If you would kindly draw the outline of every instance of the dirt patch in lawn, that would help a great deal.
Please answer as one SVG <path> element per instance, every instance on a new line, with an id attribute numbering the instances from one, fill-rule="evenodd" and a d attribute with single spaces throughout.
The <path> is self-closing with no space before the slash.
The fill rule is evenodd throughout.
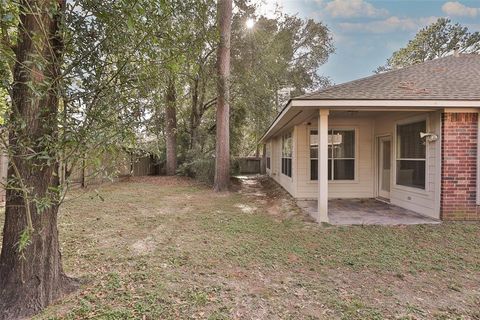
<path id="1" fill-rule="evenodd" d="M 296 207 L 294 201 L 272 181 L 263 177 L 241 179 L 236 190 L 216 195 L 209 187 L 184 178 L 147 177 L 99 187 L 100 198 L 94 191 L 80 197 L 74 191 L 61 210 L 59 224 L 65 268 L 68 274 L 85 279 L 80 291 L 47 309 L 37 319 L 351 319 L 478 319 L 480 315 L 480 224 L 448 223 L 432 226 L 386 227 L 325 227 L 315 224 Z"/>
<path id="2" fill-rule="evenodd" d="M 313 222 L 315 221 L 308 216 L 303 214 L 296 204 L 293 198 L 273 180 L 265 176 L 256 175 L 258 176 L 245 176 L 238 179 L 240 187 L 236 191 L 252 200 L 261 207 L 265 209 L 267 213 L 281 220 L 290 219 L 294 217 L 307 222 Z M 247 204 L 247 209 L 242 209 L 246 211 L 252 206 L 248 205 Z M 239 205 L 240 210 L 242 206 L 243 205 Z"/>

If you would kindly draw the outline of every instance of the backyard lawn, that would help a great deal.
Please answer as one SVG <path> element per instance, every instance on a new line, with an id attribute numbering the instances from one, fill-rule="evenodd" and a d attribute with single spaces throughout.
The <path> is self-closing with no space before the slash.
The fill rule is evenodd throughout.
<path id="1" fill-rule="evenodd" d="M 70 192 L 62 211 L 59 223 L 64 265 L 68 274 L 82 280 L 81 290 L 45 310 L 37 319 L 367 319 L 399 318 L 404 319 L 480 319 L 480 223 L 444 223 L 440 225 L 381 227 L 338 227 L 317 225 L 297 209 L 288 196 L 272 182 L 263 178 L 235 182 L 235 190 L 227 194 L 216 194 L 208 187 L 184 178 L 147 177 L 106 185 L 96 190 Z"/>

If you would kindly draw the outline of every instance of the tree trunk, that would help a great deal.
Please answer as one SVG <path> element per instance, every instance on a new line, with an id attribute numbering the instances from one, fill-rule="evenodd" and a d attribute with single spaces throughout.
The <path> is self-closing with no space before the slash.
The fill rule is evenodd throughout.
<path id="1" fill-rule="evenodd" d="M 173 77 L 171 76 L 168 81 L 168 85 L 166 97 L 166 115 L 165 119 L 166 123 L 166 174 L 169 176 L 175 175 L 177 168 L 177 157 L 176 153 L 177 143 L 177 131 L 176 108 L 176 94 L 175 81 Z"/>
<path id="2" fill-rule="evenodd" d="M 86 178 L 87 170 L 87 164 L 85 158 L 83 158 L 81 162 L 81 188 L 86 188 L 87 186 Z"/>
<path id="3" fill-rule="evenodd" d="M 53 143 L 58 141 L 57 123 L 59 78 L 63 47 L 60 26 L 65 4 L 65 0 L 24 0 L 20 2 L 21 18 L 18 33 L 18 43 L 15 49 L 16 61 L 12 94 L 12 111 L 10 120 L 9 141 L 11 152 L 11 163 L 8 173 L 9 181 L 15 181 L 14 186 L 7 189 L 7 196 L 2 251 L 0 257 L 0 319 L 19 319 L 35 314 L 54 301 L 75 289 L 78 284 L 65 275 L 62 268 L 57 226 L 58 202 L 53 190 L 59 187 L 57 154 Z M 46 199 L 51 200 L 50 205 L 40 211 L 35 203 Z"/>
<path id="4" fill-rule="evenodd" d="M 206 85 L 205 81 L 201 81 L 201 84 L 199 85 L 200 80 L 197 78 L 193 81 L 192 88 L 193 88 L 192 95 L 192 102 L 190 118 L 190 126 L 189 130 L 190 134 L 190 142 L 189 149 L 190 153 L 194 156 L 203 149 L 203 145 L 200 145 L 200 141 L 199 132 L 200 127 L 204 113 L 216 103 L 216 98 L 211 99 L 205 102 L 206 94 Z"/>
<path id="5" fill-rule="evenodd" d="M 229 125 L 229 89 L 230 67 L 230 46 L 231 30 L 232 8 L 232 0 L 218 0 L 217 12 L 220 32 L 220 42 L 218 50 L 217 63 L 217 90 L 218 94 L 217 103 L 216 126 L 216 150 L 214 187 L 215 191 L 219 192 L 228 190 L 230 174 Z"/>
<path id="6" fill-rule="evenodd" d="M 189 147 L 190 151 L 194 151 L 194 148 L 197 146 L 198 138 L 199 114 L 199 92 L 198 88 L 199 84 L 199 80 L 197 77 L 193 82 L 191 113 L 190 116 L 190 145 Z"/>

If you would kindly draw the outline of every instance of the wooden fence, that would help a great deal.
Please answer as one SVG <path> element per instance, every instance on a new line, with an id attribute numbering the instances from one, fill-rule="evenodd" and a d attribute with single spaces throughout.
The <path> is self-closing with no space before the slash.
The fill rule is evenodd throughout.
<path id="1" fill-rule="evenodd" d="M 164 164 L 159 162 L 152 156 L 147 155 L 141 156 L 137 156 L 126 153 L 111 159 L 107 154 L 98 169 L 91 165 L 85 165 L 82 163 L 73 169 L 69 177 L 69 181 L 73 187 L 85 186 L 102 184 L 102 183 L 115 181 L 123 177 L 157 175 L 164 173 Z M 259 174 L 264 173 L 264 162 L 262 157 L 245 157 L 243 158 L 237 158 L 238 168 L 240 174 Z M 5 202 L 5 191 L 4 186 L 7 178 L 8 158 L 5 154 L 0 154 L 0 181 L 2 184 L 0 188 L 0 203 Z"/>
<path id="2" fill-rule="evenodd" d="M 81 165 L 73 171 L 69 178 L 70 181 L 73 186 L 83 186 L 94 185 L 117 180 L 124 177 L 133 176 L 143 176 L 159 174 L 159 165 L 153 156 L 136 156 L 124 153 L 124 155 L 118 156 L 114 159 L 110 159 L 106 156 L 99 169 L 95 166 Z"/>
<path id="3" fill-rule="evenodd" d="M 242 158 L 237 158 L 238 163 L 239 167 L 239 173 L 242 174 L 259 174 L 263 173 L 262 166 L 263 159 L 260 157 L 244 157 Z"/>
<path id="4" fill-rule="evenodd" d="M 92 165 L 85 165 L 81 163 L 73 169 L 69 177 L 69 181 L 73 187 L 96 185 L 107 182 L 115 181 L 123 177 L 132 176 L 143 176 L 160 174 L 162 166 L 153 156 L 134 156 L 126 153 L 111 160 L 107 155 L 102 162 L 99 169 Z M 7 181 L 8 159 L 6 154 L 0 152 L 0 204 L 5 202 L 6 196 L 5 185 Z"/>

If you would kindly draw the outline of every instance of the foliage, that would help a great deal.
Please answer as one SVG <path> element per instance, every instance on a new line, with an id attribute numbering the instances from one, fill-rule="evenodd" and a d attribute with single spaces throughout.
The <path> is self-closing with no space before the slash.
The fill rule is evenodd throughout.
<path id="1" fill-rule="evenodd" d="M 87 155 L 97 155 L 92 159 L 87 158 L 87 162 L 98 162 L 103 155 L 112 152 L 114 145 L 118 149 L 135 147 L 146 107 L 158 92 L 147 89 L 155 80 L 158 73 L 157 64 L 150 64 L 151 53 L 159 43 L 156 34 L 161 26 L 155 20 L 161 21 L 169 15 L 167 6 L 162 2 L 140 1 L 133 3 L 126 1 L 78 1 L 72 5 L 66 21 L 68 42 L 66 57 L 67 62 L 65 78 L 65 103 L 63 113 L 63 137 L 60 151 L 68 150 L 63 160 L 71 163 L 72 166 L 78 165 L 78 160 Z M 152 20 L 142 19 L 148 13 Z"/>
<path id="2" fill-rule="evenodd" d="M 186 161 L 180 166 L 179 171 L 180 174 L 194 178 L 198 180 L 207 184 L 212 185 L 214 181 L 215 169 L 215 159 L 211 156 L 209 157 L 199 158 L 195 158 L 190 161 Z"/>
<path id="3" fill-rule="evenodd" d="M 60 176 L 66 187 L 73 172 L 82 167 L 93 167 L 107 175 L 113 171 L 101 165 L 106 155 L 113 159 L 125 150 L 138 149 L 155 155 L 160 161 L 165 158 L 164 104 L 167 81 L 171 76 L 175 76 L 177 96 L 177 136 L 179 161 L 190 165 L 212 157 L 215 146 L 215 111 L 216 97 L 215 54 L 218 44 L 218 33 L 216 25 L 216 0 L 162 1 L 140 0 L 134 2 L 126 1 L 75 0 L 68 3 L 62 31 L 64 50 L 61 82 L 59 88 L 58 136 L 44 137 L 44 144 L 50 152 L 37 154 L 61 165 Z M 283 101 L 278 96 L 280 90 L 287 88 L 292 96 L 328 84 L 328 78 L 318 75 L 318 69 L 333 51 L 332 39 L 327 27 L 320 23 L 278 13 L 274 19 L 255 15 L 255 7 L 247 1 L 238 1 L 232 28 L 231 141 L 232 155 L 246 155 L 255 150 L 258 139 L 274 117 Z M 0 112 L 9 113 L 9 96 L 12 86 L 13 47 L 18 23 L 18 3 L 10 0 L 1 0 L 0 21 L 2 38 L 11 41 L 8 45 L 2 40 L 0 67 Z M 245 30 L 246 17 L 254 17 L 257 22 L 252 30 Z M 189 166 L 200 170 L 198 176 L 203 176 L 203 165 Z M 32 199 L 34 203 L 50 203 L 44 199 Z M 45 88 L 39 87 L 35 89 L 40 94 Z M 6 122 L 6 127 L 18 124 Z"/>
<path id="4" fill-rule="evenodd" d="M 233 88 L 232 99 L 234 118 L 239 113 L 239 120 L 232 126 L 234 143 L 234 154 L 247 155 L 254 150 L 258 153 L 258 141 L 280 109 L 289 98 L 329 84 L 329 79 L 318 74 L 318 67 L 326 62 L 333 49 L 332 38 L 328 29 L 324 24 L 311 20 L 304 20 L 297 17 L 284 14 L 279 14 L 272 18 L 261 16 L 255 17 L 256 22 L 254 28 L 246 30 L 245 21 L 253 16 L 249 7 L 246 7 L 235 16 L 233 23 L 232 54 L 232 84 Z M 287 93 L 286 97 L 279 96 L 282 91 Z"/>
<path id="5" fill-rule="evenodd" d="M 212 156 L 208 156 L 210 157 L 195 158 L 191 161 L 184 161 L 179 169 L 179 174 L 181 175 L 190 177 L 207 184 L 212 185 L 214 181 L 215 169 L 215 160 Z M 231 175 L 238 175 L 240 172 L 240 164 L 238 158 L 231 158 L 230 163 L 230 171 Z"/>
<path id="6" fill-rule="evenodd" d="M 275 116 L 285 100 L 280 98 L 278 92 L 287 89 L 292 96 L 329 84 L 329 79 L 318 74 L 318 67 L 325 62 L 333 50 L 332 39 L 327 27 L 321 23 L 281 14 L 273 18 L 255 15 L 255 7 L 244 1 L 237 1 L 238 11 L 234 13 L 232 29 L 232 59 L 230 141 L 232 155 L 247 155 L 256 149 L 258 140 Z M 215 149 L 215 116 L 216 94 L 215 56 L 218 40 L 216 21 L 215 1 L 195 1 L 190 4 L 193 13 L 184 11 L 174 18 L 178 28 L 166 28 L 169 39 L 166 46 L 155 51 L 154 55 L 165 55 L 166 59 L 174 49 L 175 68 L 167 67 L 167 74 L 175 71 L 177 82 L 177 150 L 180 163 L 185 162 L 187 167 L 199 158 L 211 158 Z M 146 107 L 146 113 L 151 116 L 144 119 L 146 141 L 144 148 L 161 159 L 165 157 L 164 96 L 166 82 L 165 77 L 156 77 L 156 83 L 149 83 L 149 89 L 159 92 Z M 247 17 L 255 17 L 257 22 L 252 30 L 246 30 L 245 23 Z"/>
<path id="7" fill-rule="evenodd" d="M 12 46 L 15 45 L 16 33 L 16 27 L 18 23 L 18 11 L 16 6 L 12 0 L 0 0 L 0 30 L 1 34 L 0 41 L 0 125 L 4 125 L 5 116 L 10 108 L 10 102 L 8 89 L 12 79 L 12 70 L 14 61 L 13 57 Z"/>
<path id="8" fill-rule="evenodd" d="M 182 162 L 186 160 L 197 142 L 192 136 L 197 133 L 198 123 L 192 123 L 195 116 L 202 117 L 214 104 L 208 102 L 216 95 L 213 89 L 214 79 L 214 64 L 213 59 L 217 41 L 217 32 L 215 22 L 215 1 L 211 0 L 183 2 L 183 7 L 175 9 L 178 13 L 163 31 L 163 39 L 161 45 L 151 52 L 150 63 L 157 61 L 160 56 L 166 63 L 157 63 L 155 83 L 150 83 L 148 89 L 157 92 L 145 110 L 146 116 L 144 120 L 144 134 L 146 138 L 145 149 L 161 158 L 165 158 L 165 104 L 167 87 L 169 78 L 175 78 L 176 103 L 178 118 L 177 125 L 178 155 Z"/>
<path id="9" fill-rule="evenodd" d="M 460 53 L 475 53 L 480 54 L 480 31 L 469 32 L 468 28 L 457 23 L 453 24 L 450 19 L 440 17 L 437 21 L 419 31 L 413 39 L 408 42 L 407 46 L 393 53 L 385 65 L 380 67 L 375 71 L 377 73 L 400 68 L 425 61 L 446 56 L 453 53 L 455 49 Z"/>

